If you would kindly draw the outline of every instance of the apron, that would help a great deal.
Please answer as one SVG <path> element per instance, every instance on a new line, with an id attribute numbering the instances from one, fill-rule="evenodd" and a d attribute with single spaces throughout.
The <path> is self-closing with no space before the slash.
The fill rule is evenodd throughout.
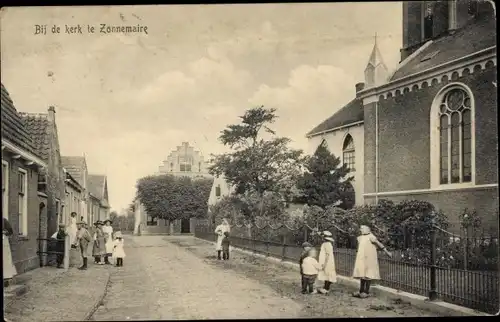
<path id="1" fill-rule="evenodd" d="M 2 234 L 3 236 L 3 241 L 2 239 L 3 247 L 3 278 L 5 279 L 9 279 L 17 275 L 17 271 L 15 266 L 13 264 L 9 238 L 6 235 Z"/>

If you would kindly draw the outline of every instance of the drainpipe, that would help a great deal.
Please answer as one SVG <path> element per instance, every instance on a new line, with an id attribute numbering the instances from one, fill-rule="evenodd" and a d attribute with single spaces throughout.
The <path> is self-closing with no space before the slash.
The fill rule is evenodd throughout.
<path id="1" fill-rule="evenodd" d="M 376 206 L 378 203 L 379 181 L 379 132 L 378 128 L 379 124 L 378 123 L 378 102 L 379 101 L 375 102 L 375 113 L 376 111 L 375 120 L 375 128 L 376 134 L 375 138 L 376 158 L 375 163 L 376 161 L 375 168 L 375 196 Z"/>

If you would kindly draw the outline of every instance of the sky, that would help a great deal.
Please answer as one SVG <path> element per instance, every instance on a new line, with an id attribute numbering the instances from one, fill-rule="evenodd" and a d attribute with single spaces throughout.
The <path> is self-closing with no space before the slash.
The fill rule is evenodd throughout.
<path id="1" fill-rule="evenodd" d="M 184 5 L 2 8 L 0 23 L 1 55 L 1 80 L 9 92 L 18 111 L 44 113 L 51 105 L 55 106 L 61 155 L 85 155 L 90 174 L 107 174 L 109 197 L 112 209 L 119 210 L 129 205 L 134 196 L 137 179 L 156 172 L 167 155 L 185 140 L 207 157 L 227 151 L 218 140 L 220 132 L 229 124 L 237 123 L 247 109 L 263 105 L 277 110 L 278 120 L 272 127 L 279 136 L 287 136 L 292 140 L 291 147 L 307 149 L 306 133 L 355 97 L 355 84 L 364 81 L 364 71 L 377 34 L 377 43 L 389 70 L 395 69 L 399 61 L 399 52 L 402 42 L 402 4 L 398 2 L 290 4 Z M 147 33 L 127 34 L 118 33 L 104 34 L 87 32 L 89 24 L 99 30 L 99 24 L 147 26 Z M 82 34 L 65 34 L 65 25 L 83 26 Z M 35 34 L 35 25 L 47 25 L 47 34 Z M 60 26 L 61 33 L 51 33 L 53 25 Z"/>

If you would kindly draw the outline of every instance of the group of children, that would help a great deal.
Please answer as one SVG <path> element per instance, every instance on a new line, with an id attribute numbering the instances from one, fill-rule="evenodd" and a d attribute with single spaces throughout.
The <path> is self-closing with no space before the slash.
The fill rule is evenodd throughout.
<path id="1" fill-rule="evenodd" d="M 303 251 L 299 259 L 302 290 L 302 294 L 316 294 L 314 293 L 328 294 L 330 290 L 331 285 L 337 281 L 333 245 L 334 240 L 331 232 L 324 231 L 318 234 L 322 239 L 319 255 L 317 258 L 317 252 L 313 245 L 308 242 L 302 243 Z M 360 287 L 359 291 L 352 294 L 355 297 L 364 298 L 369 297 L 370 284 L 372 280 L 379 280 L 380 276 L 377 251 L 379 249 L 383 251 L 390 257 L 393 256 L 386 248 L 371 232 L 370 228 L 365 225 L 360 225 L 360 234 L 357 238 L 358 244 L 354 268 L 352 277 L 360 280 Z M 216 245 L 217 259 L 221 261 L 221 253 L 223 260 L 229 260 L 229 254 L 230 244 L 229 235 L 230 227 L 226 219 L 223 219 L 220 225 L 216 227 L 215 232 L 217 239 Z M 315 289 L 316 280 L 323 282 L 322 287 Z"/>
<path id="2" fill-rule="evenodd" d="M 51 237 L 57 239 L 57 267 L 61 268 L 63 263 L 65 246 L 64 241 L 66 235 L 70 235 L 70 244 L 72 249 L 79 250 L 83 261 L 82 266 L 78 269 L 83 270 L 87 269 L 87 253 L 89 245 L 93 240 L 92 254 L 94 258 L 94 263 L 99 265 L 112 264 L 108 259 L 116 260 L 116 266 L 119 267 L 123 266 L 123 259 L 125 256 L 123 234 L 119 231 L 113 234 L 112 222 L 108 219 L 103 222 L 99 220 L 94 223 L 93 237 L 87 228 L 87 224 L 82 220 L 76 223 L 76 213 L 71 213 L 71 223 L 67 230 L 64 224 L 59 225 L 59 230 Z"/>
<path id="3" fill-rule="evenodd" d="M 316 258 L 317 254 L 316 250 L 310 243 L 306 242 L 301 245 L 304 249 L 300 257 L 300 269 L 302 289 L 302 294 L 313 294 L 317 293 L 328 294 L 331 284 L 336 282 L 336 278 L 335 263 L 333 253 L 333 240 L 331 232 L 327 231 L 323 231 L 320 235 L 323 239 L 318 260 Z M 353 273 L 353 278 L 360 279 L 360 287 L 359 291 L 352 294 L 355 297 L 364 298 L 369 297 L 369 292 L 371 281 L 380 279 L 378 260 L 377 253 L 377 248 L 384 251 L 390 258 L 393 255 L 377 239 L 371 232 L 368 226 L 362 225 L 360 228 L 360 236 L 357 237 L 358 243 L 357 253 Z M 315 289 L 315 283 L 317 279 L 324 282 L 323 288 Z"/>

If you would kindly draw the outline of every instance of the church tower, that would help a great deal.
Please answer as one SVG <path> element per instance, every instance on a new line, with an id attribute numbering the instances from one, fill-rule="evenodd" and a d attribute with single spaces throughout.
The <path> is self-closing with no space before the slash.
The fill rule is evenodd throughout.
<path id="1" fill-rule="evenodd" d="M 401 50 L 401 62 L 428 41 L 450 34 L 470 23 L 477 17 L 489 17 L 494 9 L 491 1 L 483 0 L 440 0 L 436 1 L 403 1 L 403 47 Z"/>
<path id="2" fill-rule="evenodd" d="M 365 88 L 377 87 L 387 82 L 388 76 L 388 69 L 383 61 L 382 56 L 378 47 L 377 43 L 376 34 L 375 39 L 374 46 L 370 55 L 369 60 L 364 72 L 365 80 Z"/>

